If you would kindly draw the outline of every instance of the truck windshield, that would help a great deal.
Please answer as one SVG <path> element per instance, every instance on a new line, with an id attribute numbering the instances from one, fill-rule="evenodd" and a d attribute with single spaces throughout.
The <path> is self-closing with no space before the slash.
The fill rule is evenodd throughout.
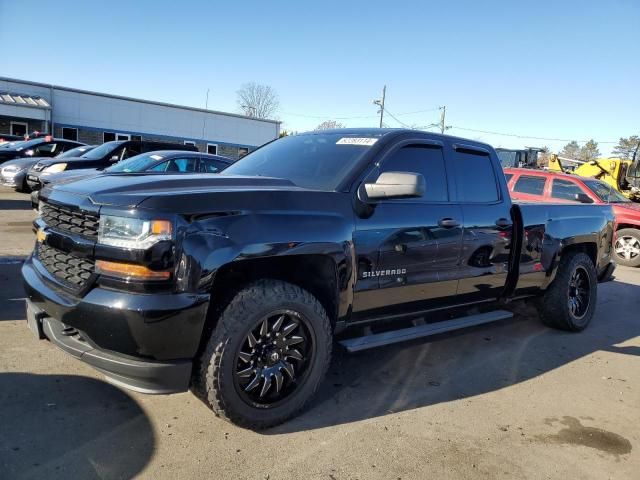
<path id="1" fill-rule="evenodd" d="M 631 201 L 625 197 L 620 193 L 614 189 L 609 185 L 603 182 L 596 180 L 583 180 L 586 186 L 599 198 L 603 201 L 609 203 L 626 203 Z"/>
<path id="2" fill-rule="evenodd" d="M 103 158 L 107 156 L 119 146 L 124 142 L 122 141 L 112 141 L 104 143 L 81 156 L 82 159 L 98 160 Z"/>
<path id="3" fill-rule="evenodd" d="M 221 175 L 266 176 L 290 180 L 299 187 L 328 191 L 335 190 L 348 173 L 371 146 L 375 144 L 381 134 L 370 134 L 364 135 L 337 133 L 319 133 L 288 136 L 270 143 L 251 153 L 226 169 Z"/>

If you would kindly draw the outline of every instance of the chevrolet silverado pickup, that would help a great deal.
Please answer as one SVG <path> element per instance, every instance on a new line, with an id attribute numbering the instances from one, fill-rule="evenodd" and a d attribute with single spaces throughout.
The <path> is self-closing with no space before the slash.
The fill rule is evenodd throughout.
<path id="1" fill-rule="evenodd" d="M 594 316 L 598 281 L 610 277 L 614 218 L 609 205 L 513 204 L 494 148 L 476 141 L 410 130 L 376 129 L 345 129 L 294 135 L 271 142 L 233 164 L 220 175 L 104 175 L 43 189 L 35 229 L 37 238 L 34 250 L 21 269 L 27 294 L 27 324 L 38 338 L 50 340 L 64 351 L 97 368 L 114 384 L 150 394 L 193 391 L 218 415 L 243 426 L 259 429 L 282 423 L 303 409 L 318 388 L 330 363 L 334 342 L 353 352 L 510 318 L 509 302 L 531 297 L 538 306 L 541 320 L 549 326 L 570 331 L 582 331 Z"/>

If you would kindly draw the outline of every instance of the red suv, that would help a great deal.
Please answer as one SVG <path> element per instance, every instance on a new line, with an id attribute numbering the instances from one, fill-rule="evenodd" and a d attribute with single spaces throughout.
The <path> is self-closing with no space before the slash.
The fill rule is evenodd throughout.
<path id="1" fill-rule="evenodd" d="M 636 267 L 640 267 L 640 204 L 632 202 L 606 183 L 596 179 L 538 170 L 510 168 L 504 170 L 507 179 L 509 191 L 513 199 L 523 201 L 559 203 L 570 202 L 593 203 L 611 203 L 616 217 L 616 237 L 614 241 L 614 251 L 616 262 L 621 265 Z"/>

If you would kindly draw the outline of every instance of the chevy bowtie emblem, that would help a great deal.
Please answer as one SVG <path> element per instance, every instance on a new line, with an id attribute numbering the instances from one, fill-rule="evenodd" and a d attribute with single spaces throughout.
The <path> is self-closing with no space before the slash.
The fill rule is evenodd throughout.
<path id="1" fill-rule="evenodd" d="M 37 242 L 44 243 L 45 240 L 47 236 L 47 234 L 44 230 L 40 229 L 38 229 L 36 233 Z"/>

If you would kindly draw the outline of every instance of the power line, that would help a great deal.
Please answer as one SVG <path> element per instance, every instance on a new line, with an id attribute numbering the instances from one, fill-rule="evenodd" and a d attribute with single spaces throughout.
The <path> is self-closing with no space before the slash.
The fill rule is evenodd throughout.
<path id="1" fill-rule="evenodd" d="M 349 120 L 352 119 L 379 118 L 379 114 L 371 115 L 353 116 L 343 117 L 345 116 L 336 117 L 332 115 L 311 115 L 288 112 L 282 112 L 282 114 L 287 115 L 300 117 L 304 118 L 321 119 Z M 435 111 L 439 108 L 433 108 L 429 109 L 419 110 L 414 111 L 399 113 L 395 116 L 402 116 L 415 114 Z"/>
<path id="2" fill-rule="evenodd" d="M 530 139 L 552 141 L 559 141 L 568 142 L 575 141 L 579 143 L 585 143 L 593 139 L 585 140 L 579 140 L 563 138 L 553 138 L 533 136 L 522 135 L 520 134 L 508 133 L 467 128 L 458 126 L 453 126 L 453 124 L 450 128 L 466 131 L 496 135 L 502 136 L 506 136 L 525 139 Z M 617 144 L 619 141 L 597 141 L 597 143 L 604 144 Z"/>

